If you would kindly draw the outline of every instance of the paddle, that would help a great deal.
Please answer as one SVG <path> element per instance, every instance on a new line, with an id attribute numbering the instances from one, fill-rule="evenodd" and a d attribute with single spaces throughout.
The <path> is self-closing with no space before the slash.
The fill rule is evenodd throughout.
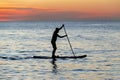
<path id="1" fill-rule="evenodd" d="M 64 29 L 66 36 L 67 34 L 67 39 L 70 46 L 72 52 L 74 56 L 75 57 L 76 57 L 74 53 L 73 49 L 68 36 L 64 25 Z"/>

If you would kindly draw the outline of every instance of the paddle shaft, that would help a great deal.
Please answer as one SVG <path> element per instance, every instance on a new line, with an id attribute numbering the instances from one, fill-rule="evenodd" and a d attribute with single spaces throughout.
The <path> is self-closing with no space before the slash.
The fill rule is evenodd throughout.
<path id="1" fill-rule="evenodd" d="M 66 30 L 64 26 L 65 35 L 66 34 L 67 35 L 67 39 L 70 46 L 72 52 L 75 58 L 75 55 L 71 44 L 68 36 Z"/>

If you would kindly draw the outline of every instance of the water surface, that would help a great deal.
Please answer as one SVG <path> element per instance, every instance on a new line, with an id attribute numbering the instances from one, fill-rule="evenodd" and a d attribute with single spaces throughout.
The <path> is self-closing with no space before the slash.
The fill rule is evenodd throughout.
<path id="1" fill-rule="evenodd" d="M 120 23 L 118 22 L 0 22 L 0 80 L 119 80 L 120 78 L 120 27 Z M 33 58 L 26 59 L 27 57 L 38 56 L 40 55 L 45 56 L 51 56 L 52 51 L 52 47 L 50 42 L 51 38 L 53 32 L 56 27 L 60 27 L 62 23 L 64 23 L 73 48 L 76 56 L 79 55 L 87 55 L 87 57 L 83 59 L 58 59 L 54 62 L 50 59 L 45 60 L 43 59 L 31 59 Z M 61 39 L 59 38 L 57 42 L 57 46 L 58 48 L 56 54 L 61 56 L 68 55 L 68 56 L 73 55 L 70 49 L 68 42 L 66 38 Z M 60 35 L 65 35 L 64 30 L 60 30 Z M 7 58 L 2 58 L 2 57 L 6 57 Z"/>

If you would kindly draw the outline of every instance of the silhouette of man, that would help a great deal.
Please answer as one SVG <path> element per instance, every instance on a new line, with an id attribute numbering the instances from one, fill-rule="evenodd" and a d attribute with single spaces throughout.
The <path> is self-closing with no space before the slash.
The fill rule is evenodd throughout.
<path id="1" fill-rule="evenodd" d="M 56 48 L 56 43 L 57 37 L 58 37 L 62 38 L 67 36 L 68 35 L 61 36 L 57 33 L 59 33 L 59 29 L 60 31 L 64 26 L 64 24 L 61 24 L 63 25 L 59 28 L 56 28 L 53 34 L 51 41 L 52 47 L 53 47 L 52 56 L 53 60 L 55 58 L 55 54 L 57 47 Z"/>

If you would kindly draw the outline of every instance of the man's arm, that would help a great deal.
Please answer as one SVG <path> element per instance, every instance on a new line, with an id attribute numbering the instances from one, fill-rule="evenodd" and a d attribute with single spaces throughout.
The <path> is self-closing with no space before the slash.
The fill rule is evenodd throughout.
<path id="1" fill-rule="evenodd" d="M 57 34 L 58 37 L 62 38 L 67 36 L 68 35 L 61 36 Z"/>
<path id="2" fill-rule="evenodd" d="M 64 24 L 62 24 L 62 26 L 58 29 L 61 30 L 64 26 Z"/>

